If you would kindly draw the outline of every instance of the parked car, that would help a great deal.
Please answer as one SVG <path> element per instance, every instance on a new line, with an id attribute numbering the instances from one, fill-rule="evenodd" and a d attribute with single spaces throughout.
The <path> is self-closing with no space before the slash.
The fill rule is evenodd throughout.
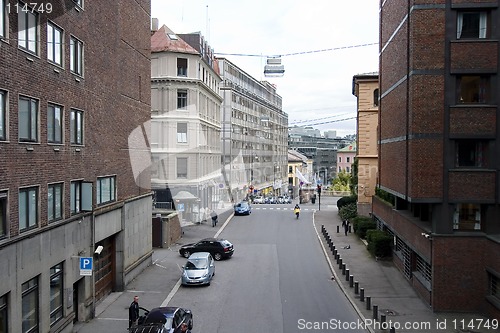
<path id="1" fill-rule="evenodd" d="M 256 196 L 255 198 L 254 196 L 253 203 L 256 204 L 260 204 L 264 203 L 264 197 L 260 196 Z"/>
<path id="2" fill-rule="evenodd" d="M 184 245 L 179 249 L 179 253 L 186 258 L 189 258 L 192 253 L 201 252 L 209 252 L 213 257 L 217 261 L 218 261 L 224 258 L 228 258 L 232 256 L 234 252 L 234 248 L 232 244 L 227 240 L 223 239 L 210 238 L 206 238 L 201 240 L 196 243 L 192 243 Z"/>
<path id="3" fill-rule="evenodd" d="M 215 267 L 214 260 L 211 254 L 207 252 L 197 252 L 190 255 L 186 263 L 183 267 L 183 271 L 181 281 L 183 285 L 210 285 L 212 279 L 215 274 Z"/>
<path id="4" fill-rule="evenodd" d="M 288 196 L 284 196 L 283 199 L 284 197 L 284 203 L 290 204 L 291 202 L 292 204 L 292 198 Z"/>
<path id="5" fill-rule="evenodd" d="M 235 205 L 234 206 L 234 214 L 237 215 L 250 215 L 251 213 L 251 206 L 248 201 L 243 201 Z"/>
<path id="6" fill-rule="evenodd" d="M 188 326 L 188 329 L 191 330 L 193 326 L 193 318 L 191 310 L 178 307 L 158 307 L 149 311 L 143 308 L 140 308 L 140 316 L 137 325 L 129 329 L 129 333 L 170 333 L 178 329 L 181 324 L 185 322 Z"/>
<path id="7" fill-rule="evenodd" d="M 285 203 L 285 200 L 283 196 L 278 196 L 276 201 L 277 201 L 278 204 L 282 204 Z"/>

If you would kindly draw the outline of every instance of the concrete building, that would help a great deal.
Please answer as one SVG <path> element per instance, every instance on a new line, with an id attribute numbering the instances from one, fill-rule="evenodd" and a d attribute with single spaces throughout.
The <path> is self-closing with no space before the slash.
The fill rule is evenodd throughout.
<path id="1" fill-rule="evenodd" d="M 495 318 L 500 318 L 500 189 L 499 176 L 500 166 L 498 78 L 500 18 L 497 1 L 458 1 L 411 2 L 402 7 L 399 0 L 382 1 L 380 12 L 380 65 L 379 186 L 389 203 L 375 196 L 372 210 L 380 226 L 393 233 L 395 238 L 394 261 L 421 297 L 436 311 L 480 312 Z"/>
<path id="2" fill-rule="evenodd" d="M 70 8 L 53 2 L 52 13 L 41 12 L 40 4 L 26 11 L 7 10 L 8 1 L 0 1 L 0 223 L 0 332 L 72 332 L 74 322 L 87 320 L 93 316 L 97 302 L 112 291 L 120 291 L 151 262 L 151 200 L 148 141 L 150 112 L 150 1 L 118 1 L 104 3 L 73 1 Z"/>
<path id="3" fill-rule="evenodd" d="M 321 137 L 321 133 L 319 130 L 309 126 L 299 126 L 295 125 L 295 126 L 289 128 L 288 130 L 288 134 L 291 135 L 307 136 L 314 137 Z"/>
<path id="4" fill-rule="evenodd" d="M 282 100 L 271 83 L 257 80 L 245 72 L 236 65 L 225 58 L 217 58 L 222 79 L 221 92 L 223 97 L 222 114 L 222 157 L 226 186 L 230 191 L 231 201 L 236 202 L 244 198 L 251 192 L 255 193 L 280 195 L 287 191 L 287 149 L 288 115 L 282 111 Z"/>
<path id="5" fill-rule="evenodd" d="M 151 147 L 152 159 L 151 186 L 155 193 L 156 202 L 173 203 L 184 219 L 195 222 L 201 219 L 200 208 L 212 208 L 221 200 L 223 189 L 218 187 L 222 183 L 221 172 L 221 143 L 220 139 L 221 123 L 220 110 L 222 99 L 219 93 L 221 79 L 218 74 L 218 63 L 214 60 L 212 50 L 200 34 L 178 35 L 164 25 L 156 30 L 157 20 L 153 19 L 153 34 L 151 38 L 151 102 L 152 106 L 151 125 Z M 186 42 L 184 38 L 188 39 L 192 45 Z"/>
<path id="6" fill-rule="evenodd" d="M 377 142 L 379 92 L 378 81 L 378 73 L 366 73 L 353 76 L 352 94 L 357 97 L 357 141 L 358 181 L 357 196 L 358 194 L 357 207 L 358 215 L 369 216 L 372 211 L 372 198 L 375 194 L 375 190 L 378 174 L 378 140 Z"/>

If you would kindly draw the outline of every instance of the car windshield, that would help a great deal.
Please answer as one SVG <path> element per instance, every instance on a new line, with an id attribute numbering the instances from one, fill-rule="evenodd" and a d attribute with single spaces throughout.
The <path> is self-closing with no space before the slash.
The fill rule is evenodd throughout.
<path id="1" fill-rule="evenodd" d="M 220 242 L 222 243 L 221 244 L 225 247 L 230 247 L 232 245 L 229 241 L 225 240 L 224 240 Z"/>
<path id="2" fill-rule="evenodd" d="M 241 202 L 243 203 L 239 203 L 238 202 L 237 207 L 243 208 L 245 208 L 249 205 L 246 203 Z"/>
<path id="3" fill-rule="evenodd" d="M 206 269 L 208 265 L 208 263 L 206 259 L 189 259 L 185 266 L 185 269 L 190 270 L 195 270 Z"/>
<path id="4" fill-rule="evenodd" d="M 169 317 L 165 317 L 165 315 L 161 313 L 157 312 L 159 313 L 150 313 L 146 318 L 144 322 L 144 324 L 148 325 L 157 324 L 163 324 L 165 328 L 169 330 L 172 328 L 173 320 L 173 318 Z"/>

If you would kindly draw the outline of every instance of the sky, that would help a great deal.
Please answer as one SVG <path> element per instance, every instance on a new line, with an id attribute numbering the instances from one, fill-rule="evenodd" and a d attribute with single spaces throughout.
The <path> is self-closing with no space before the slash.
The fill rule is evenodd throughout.
<path id="1" fill-rule="evenodd" d="M 379 0 L 373 0 L 236 0 L 151 0 L 152 6 L 151 17 L 159 19 L 159 26 L 166 25 L 176 33 L 201 32 L 217 56 L 225 57 L 256 79 L 268 81 L 276 85 L 278 94 L 282 97 L 283 109 L 288 115 L 289 126 L 311 126 L 321 131 L 334 130 L 340 138 L 356 132 L 356 97 L 352 95 L 352 79 L 354 75 L 378 71 Z M 285 70 L 284 77 L 265 77 L 263 71 L 267 56 L 281 56 Z M 320 52 L 310 51 L 327 50 Z"/>

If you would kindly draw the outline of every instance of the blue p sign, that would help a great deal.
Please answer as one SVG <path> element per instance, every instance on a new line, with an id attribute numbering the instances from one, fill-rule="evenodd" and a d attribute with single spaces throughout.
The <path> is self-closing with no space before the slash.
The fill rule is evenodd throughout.
<path id="1" fill-rule="evenodd" d="M 93 258 L 91 257 L 81 257 L 80 260 L 80 269 L 83 270 L 92 270 L 92 264 Z"/>

